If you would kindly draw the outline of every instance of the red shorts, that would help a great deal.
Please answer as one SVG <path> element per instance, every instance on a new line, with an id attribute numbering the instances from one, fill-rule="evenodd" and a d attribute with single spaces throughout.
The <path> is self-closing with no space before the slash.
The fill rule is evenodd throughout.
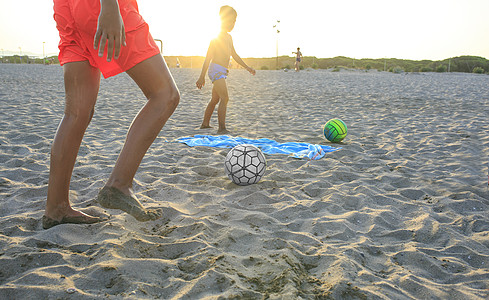
<path id="1" fill-rule="evenodd" d="M 107 60 L 107 49 L 102 57 L 98 57 L 98 49 L 93 48 L 94 37 L 97 29 L 98 19 L 100 11 L 100 0 L 54 0 L 54 18 L 56 22 L 60 37 L 59 48 L 60 52 L 58 57 L 61 65 L 71 62 L 83 61 L 87 61 L 94 67 L 99 68 L 105 78 L 113 76 L 126 71 L 141 62 L 161 52 L 149 32 L 149 28 L 147 24 L 139 13 L 136 0 L 118 0 L 121 14 L 124 24 L 126 36 L 126 46 L 122 46 L 118 59 L 112 59 L 109 63 Z"/>

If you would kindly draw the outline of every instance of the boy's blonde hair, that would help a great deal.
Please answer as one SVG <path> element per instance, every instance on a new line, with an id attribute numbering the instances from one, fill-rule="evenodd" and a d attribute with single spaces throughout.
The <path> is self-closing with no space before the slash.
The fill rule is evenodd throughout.
<path id="1" fill-rule="evenodd" d="M 233 18 L 236 19 L 237 15 L 237 13 L 233 7 L 226 5 L 221 7 L 219 13 L 221 20 Z"/>

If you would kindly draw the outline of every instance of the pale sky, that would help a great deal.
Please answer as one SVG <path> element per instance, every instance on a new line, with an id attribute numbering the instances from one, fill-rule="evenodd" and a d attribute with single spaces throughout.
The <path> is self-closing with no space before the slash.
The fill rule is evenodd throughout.
<path id="1" fill-rule="evenodd" d="M 299 1 L 277 0 L 138 0 L 140 12 L 149 25 L 153 38 L 163 40 L 164 55 L 205 55 L 209 42 L 219 31 L 219 7 L 226 4 L 234 7 L 238 13 L 235 29 L 231 32 L 237 53 L 242 57 L 275 57 L 277 36 L 274 26 L 280 20 L 278 37 L 279 55 L 291 55 L 299 45 L 304 55 L 322 58 L 341 56 L 357 58 L 395 58 L 419 60 L 424 59 L 438 60 L 461 55 L 474 55 L 489 58 L 489 0 L 303 0 Z M 44 43 L 46 55 L 57 55 L 58 34 L 53 17 L 53 0 L 0 0 L 0 47 L 5 55 L 24 53 L 32 53 L 42 56 Z"/>

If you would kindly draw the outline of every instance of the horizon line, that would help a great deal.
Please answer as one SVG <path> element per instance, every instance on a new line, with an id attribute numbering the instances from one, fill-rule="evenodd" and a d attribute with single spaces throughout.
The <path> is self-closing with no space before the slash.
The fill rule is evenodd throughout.
<path id="1" fill-rule="evenodd" d="M 483 56 L 477 55 L 464 54 L 462 55 L 454 56 L 442 59 L 413 59 L 409 58 L 387 57 L 382 57 L 376 58 L 368 57 L 358 58 L 340 55 L 329 57 L 304 56 L 304 58 L 329 59 L 341 57 L 356 60 L 373 59 L 371 60 L 394 59 L 404 60 L 419 61 L 441 61 L 454 58 L 461 57 L 480 57 L 489 60 L 489 58 Z M 18 55 L 20 54 L 9 50 L 4 50 L 3 52 L 7 51 L 12 54 L 2 54 L 1 58 L 2 57 L 15 56 L 19 57 L 19 56 L 32 58 L 37 59 L 42 59 L 42 56 L 32 52 L 27 52 L 26 54 Z M 163 53 L 161 53 L 163 57 L 194 57 L 205 58 L 205 55 L 166 55 Z M 243 57 L 243 59 L 276 59 L 277 56 L 269 56 L 267 57 Z M 45 58 L 56 57 L 59 55 L 52 53 L 47 53 Z M 279 55 L 278 58 L 285 57 L 292 58 L 295 56 L 285 55 Z"/>

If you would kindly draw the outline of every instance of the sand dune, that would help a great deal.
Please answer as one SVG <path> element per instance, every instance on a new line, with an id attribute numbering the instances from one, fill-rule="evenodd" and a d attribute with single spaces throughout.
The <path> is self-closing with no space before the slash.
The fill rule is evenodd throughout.
<path id="1" fill-rule="evenodd" d="M 172 71 L 181 92 L 181 103 L 145 157 L 135 180 L 135 191 L 146 207 L 162 207 L 166 215 L 159 220 L 142 223 L 121 211 L 102 209 L 94 199 L 110 173 L 132 119 L 146 100 L 137 87 L 125 74 L 102 81 L 96 112 L 83 141 L 72 178 L 71 200 L 74 207 L 110 217 L 109 221 L 91 225 L 60 225 L 44 231 L 41 224 L 47 190 L 50 145 L 63 111 L 64 95 L 61 66 L 0 65 L 0 290 L 0 299 L 94 299 L 98 298 L 193 299 L 487 299 L 489 295 L 489 201 L 488 179 L 489 135 L 489 76 L 466 74 L 395 74 L 380 72 L 332 72 L 321 70 L 299 72 L 259 71 L 255 77 L 242 70 L 232 70 L 228 82 L 231 98 L 228 110 L 228 125 L 234 135 L 255 138 L 267 137 L 282 142 L 294 141 L 327 144 L 321 132 L 322 125 L 330 118 L 339 117 L 348 125 L 349 134 L 337 150 L 316 161 L 300 160 L 282 155 L 267 155 L 268 168 L 259 184 L 243 187 L 234 185 L 224 173 L 223 164 L 227 150 L 201 147 L 192 148 L 174 141 L 178 137 L 216 133 L 216 129 L 198 130 L 204 109 L 210 97 L 210 81 L 202 91 L 194 87 L 200 70 L 176 69 Z M 211 123 L 217 127 L 215 115 Z"/>

